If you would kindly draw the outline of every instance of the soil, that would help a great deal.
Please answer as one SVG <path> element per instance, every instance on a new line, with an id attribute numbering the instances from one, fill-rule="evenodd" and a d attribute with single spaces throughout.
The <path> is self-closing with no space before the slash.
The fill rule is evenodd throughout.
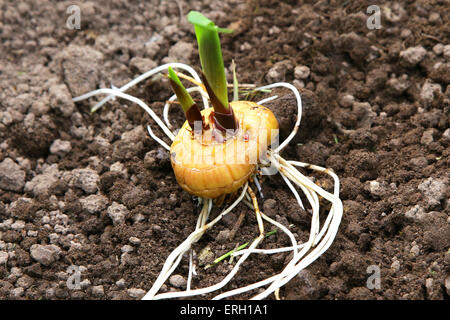
<path id="1" fill-rule="evenodd" d="M 337 237 L 327 252 L 280 290 L 281 299 L 449 299 L 450 281 L 449 169 L 450 138 L 450 92 L 449 1 L 377 1 L 381 11 L 381 29 L 368 30 L 366 1 L 214 1 L 96 1 L 78 3 L 81 12 L 80 29 L 67 28 L 69 2 L 61 1 L 0 1 L 0 249 L 0 299 L 137 299 L 152 286 L 168 254 L 194 230 L 199 208 L 196 201 L 176 184 L 167 152 L 148 136 L 145 125 L 150 124 L 157 136 L 164 136 L 155 123 L 138 106 L 116 99 L 92 115 L 89 110 L 97 98 L 73 105 L 70 98 L 100 87 L 121 86 L 143 72 L 168 61 L 182 61 L 200 69 L 192 26 L 184 20 L 188 10 L 199 10 L 221 26 L 233 28 L 235 33 L 221 36 L 226 67 L 236 61 L 239 82 L 263 85 L 278 81 L 294 83 L 302 94 L 304 113 L 298 135 L 283 152 L 283 157 L 332 168 L 340 178 L 344 214 Z M 310 228 L 310 213 L 301 209 L 279 175 L 264 177 L 260 207 L 304 241 Z M 208 247 L 212 255 L 207 262 L 258 235 L 255 215 L 241 204 L 195 245 L 197 265 L 200 252 Z M 222 291 L 252 283 L 281 271 L 290 256 L 286 254 L 250 256 L 236 277 Z M 147 80 L 127 92 L 145 100 L 159 115 L 171 92 L 166 79 Z M 295 99 L 288 91 L 275 90 L 281 98 L 267 104 L 279 119 L 282 139 L 288 135 L 296 119 Z M 198 265 L 193 287 L 202 287 L 219 282 L 229 271 L 230 265 L 223 263 L 206 271 Z M 289 239 L 280 232 L 265 239 L 263 247 L 270 248 L 289 245 Z M 81 289 L 68 289 L 73 265 L 81 270 Z M 367 287 L 374 265 L 380 269 L 380 287 Z M 232 241 L 223 236 L 233 228 L 242 212 L 245 218 Z M 173 125 L 180 126 L 184 114 L 174 107 L 170 112 Z M 186 278 L 189 263 L 185 257 L 175 273 Z M 163 291 L 180 290 L 183 280 L 164 284 Z M 331 190 L 330 180 L 316 175 L 319 184 Z M 309 67 L 309 75 L 302 71 L 297 66 Z M 213 294 L 195 298 L 208 299 Z"/>

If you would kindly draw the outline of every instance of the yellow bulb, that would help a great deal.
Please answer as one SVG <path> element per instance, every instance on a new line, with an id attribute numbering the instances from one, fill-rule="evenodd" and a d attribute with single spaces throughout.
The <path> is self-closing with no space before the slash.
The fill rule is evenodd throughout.
<path id="1" fill-rule="evenodd" d="M 202 135 L 193 135 L 187 120 L 184 124 L 175 138 L 171 146 L 171 163 L 177 180 L 181 187 L 191 194 L 201 197 L 214 199 L 224 194 L 229 194 L 238 190 L 253 174 L 260 158 L 267 150 L 267 148 L 278 133 L 278 123 L 273 113 L 267 108 L 250 101 L 238 101 L 231 103 L 236 119 L 239 123 L 238 133 L 228 136 L 222 143 L 213 138 L 213 130 L 205 130 Z M 209 125 L 209 116 L 213 108 L 202 110 L 205 121 Z"/>

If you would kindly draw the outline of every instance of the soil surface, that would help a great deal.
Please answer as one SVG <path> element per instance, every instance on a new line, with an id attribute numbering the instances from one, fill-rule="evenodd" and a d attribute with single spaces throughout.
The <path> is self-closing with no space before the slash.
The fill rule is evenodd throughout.
<path id="1" fill-rule="evenodd" d="M 279 81 L 294 83 L 302 94 L 304 113 L 298 135 L 282 153 L 285 158 L 332 168 L 340 178 L 344 214 L 337 237 L 327 252 L 280 290 L 281 299 L 448 299 L 450 291 L 449 158 L 450 149 L 449 108 L 450 57 L 448 1 L 377 1 L 381 15 L 380 29 L 368 29 L 366 1 L 214 1 L 142 1 L 110 0 L 79 2 L 80 29 L 67 28 L 77 22 L 67 10 L 73 1 L 0 1 L 0 299 L 138 299 L 151 287 L 168 255 L 194 230 L 199 208 L 196 201 L 176 184 L 167 152 L 148 136 L 145 125 L 150 124 L 159 137 L 165 136 L 149 116 L 137 106 L 119 99 L 111 102 L 92 115 L 89 109 L 100 97 L 74 104 L 70 98 L 98 88 L 120 86 L 142 73 L 165 62 L 185 62 L 200 70 L 193 28 L 184 18 L 189 10 L 199 10 L 220 26 L 234 28 L 235 33 L 221 36 L 226 67 L 236 61 L 239 82 L 263 85 Z M 206 270 L 200 266 L 258 235 L 255 215 L 243 203 L 195 244 L 197 272 L 192 286 L 202 287 L 219 282 L 233 266 L 225 262 Z M 270 216 L 291 229 L 300 241 L 308 238 L 310 213 L 301 209 L 279 175 L 264 177 L 260 207 Z M 236 277 L 222 290 L 230 290 L 280 272 L 290 257 L 286 254 L 250 256 Z M 145 101 L 161 116 L 164 103 L 172 94 L 166 79 L 157 78 L 141 83 L 127 92 Z M 279 119 L 282 138 L 288 136 L 296 117 L 295 99 L 288 91 L 280 90 L 250 98 L 257 100 L 277 93 L 282 98 L 267 104 Z M 189 261 L 185 257 L 171 279 L 161 291 L 184 289 Z M 271 248 L 289 245 L 289 239 L 280 231 L 264 240 L 263 247 Z M 183 122 L 183 113 L 174 107 L 170 118 L 175 128 Z M 380 287 L 366 286 L 377 266 L 380 272 Z M 244 219 L 232 241 L 228 237 L 242 213 Z M 81 274 L 79 288 L 69 288 L 77 269 Z M 331 181 L 317 175 L 317 182 L 331 191 Z"/>

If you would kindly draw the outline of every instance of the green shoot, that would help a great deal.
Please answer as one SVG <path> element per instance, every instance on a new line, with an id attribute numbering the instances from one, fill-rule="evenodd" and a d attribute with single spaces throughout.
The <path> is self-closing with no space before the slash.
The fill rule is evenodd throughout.
<path id="1" fill-rule="evenodd" d="M 250 242 L 247 242 L 243 244 L 232 250 L 228 252 L 216 259 L 210 264 L 205 267 L 205 269 L 207 269 L 214 266 L 220 262 L 231 256 L 233 253 L 244 249 L 248 246 Z M 269 232 L 265 235 L 265 239 L 266 238 L 276 233 L 277 231 L 276 229 Z"/>
<path id="2" fill-rule="evenodd" d="M 179 78 L 171 66 L 168 69 L 168 75 L 172 88 L 176 95 L 185 113 L 194 105 L 194 101 L 181 82 Z"/>
<path id="3" fill-rule="evenodd" d="M 337 134 L 333 134 L 333 136 L 335 144 L 339 144 L 339 141 L 337 136 L 335 135 Z"/>
<path id="4" fill-rule="evenodd" d="M 191 11 L 188 15 L 188 21 L 194 25 L 197 39 L 201 65 L 206 80 L 205 86 L 210 87 L 212 92 L 208 92 L 215 111 L 227 114 L 230 113 L 227 88 L 227 83 L 224 66 L 219 36 L 218 32 L 229 33 L 233 30 L 218 28 L 213 22 L 197 11 Z"/>
<path id="5" fill-rule="evenodd" d="M 265 237 L 266 238 L 276 233 L 278 231 L 275 229 L 271 231 L 266 234 Z"/>
<path id="6" fill-rule="evenodd" d="M 205 266 L 205 269 L 207 269 L 214 266 L 215 265 L 224 260 L 233 254 L 234 252 L 242 250 L 246 247 L 248 246 L 249 242 L 247 242 L 230 251 L 221 256 L 213 261 L 212 263 Z"/>
<path id="7" fill-rule="evenodd" d="M 192 98 L 181 82 L 179 78 L 171 66 L 168 69 L 168 74 L 169 80 L 173 90 L 174 91 L 183 110 L 190 126 L 193 131 L 194 129 L 194 125 L 196 121 L 200 121 L 202 123 L 201 128 L 203 127 L 203 119 L 199 109 L 197 105 Z"/>
<path id="8" fill-rule="evenodd" d="M 245 94 L 244 100 L 251 100 L 255 99 L 258 95 L 264 93 L 269 93 L 273 91 L 270 89 L 252 89 L 250 90 L 243 90 L 242 93 Z"/>

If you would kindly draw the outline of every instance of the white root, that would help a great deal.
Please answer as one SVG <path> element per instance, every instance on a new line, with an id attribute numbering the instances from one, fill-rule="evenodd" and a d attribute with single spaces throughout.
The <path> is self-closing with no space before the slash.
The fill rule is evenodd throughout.
<path id="1" fill-rule="evenodd" d="M 278 97 L 276 94 L 275 96 L 269 97 L 257 102 L 258 105 L 261 105 L 267 102 L 273 101 L 274 100 L 278 98 Z"/>
<path id="2" fill-rule="evenodd" d="M 294 251 L 293 258 L 280 273 L 255 283 L 220 294 L 213 299 L 222 299 L 263 287 L 268 286 L 252 299 L 263 299 L 273 293 L 279 299 L 279 289 L 325 252 L 332 243 L 337 233 L 343 213 L 342 203 L 339 197 L 339 179 L 331 170 L 297 161 L 288 161 L 279 156 L 279 151 L 286 147 L 295 135 L 299 127 L 302 114 L 302 104 L 300 94 L 294 86 L 288 83 L 280 82 L 254 89 L 261 90 L 279 87 L 285 87 L 293 91 L 297 101 L 298 113 L 294 128 L 287 138 L 278 146 L 268 152 L 268 158 L 276 168 L 294 195 L 300 207 L 305 208 L 299 195 L 293 184 L 300 188 L 306 197 L 312 210 L 312 220 L 308 242 L 298 244 L 291 230 L 267 216 L 262 212 L 257 213 L 257 219 L 260 232 L 259 236 L 253 240 L 249 248 L 235 252 L 231 255 L 240 257 L 231 271 L 223 280 L 213 286 L 197 289 L 191 289 L 192 278 L 195 273 L 191 246 L 200 239 L 205 232 L 211 228 L 235 207 L 241 201 L 254 208 L 249 195 L 248 182 L 243 188 L 242 192 L 236 201 L 209 223 L 207 221 L 212 208 L 212 199 L 199 199 L 203 206 L 197 221 L 195 231 L 169 255 L 152 287 L 143 299 L 165 299 L 183 297 L 188 297 L 210 293 L 223 288 L 235 275 L 244 261 L 252 254 L 271 254 Z M 148 71 L 120 88 L 95 90 L 73 99 L 74 103 L 99 94 L 109 95 L 91 109 L 92 113 L 97 110 L 105 103 L 116 96 L 136 103 L 147 112 L 172 141 L 175 137 L 170 129 L 169 114 L 170 103 L 166 103 L 163 112 L 163 121 L 141 100 L 123 92 L 140 82 L 170 67 L 182 69 L 190 73 L 195 81 L 201 83 L 200 79 L 196 72 L 189 66 L 177 63 L 169 63 Z M 187 290 L 183 291 L 158 294 L 161 287 L 178 266 L 182 258 L 189 250 L 190 251 Z M 260 249 L 256 248 L 264 238 L 264 228 L 262 219 L 286 233 L 291 241 L 292 246 L 273 249 Z M 330 175 L 334 181 L 334 192 L 330 193 L 324 190 L 298 171 L 295 167 L 301 167 Z M 318 196 L 330 201 L 332 205 L 324 224 L 320 229 L 319 213 L 320 205 Z M 208 96 L 199 86 L 186 89 L 190 92 L 195 91 L 201 92 L 204 108 L 208 107 Z M 148 125 L 148 131 L 151 137 L 169 151 L 169 146 L 162 140 L 156 136 Z M 277 99 L 279 96 L 273 96 L 257 102 L 261 104 Z M 258 190 L 260 191 L 259 182 L 255 180 Z M 174 101 L 176 96 L 172 96 L 169 101 Z"/>
<path id="3" fill-rule="evenodd" d="M 118 89 L 119 91 L 123 92 L 134 86 L 140 82 L 149 78 L 163 71 L 168 69 L 168 67 L 177 68 L 184 70 L 191 74 L 191 75 L 196 81 L 201 82 L 200 78 L 193 68 L 188 65 L 180 63 L 168 63 L 150 70 L 131 81 Z M 107 102 L 115 96 L 111 95 L 102 100 L 94 106 L 91 110 L 93 112 L 97 111 L 103 104 Z M 208 99 L 203 96 L 203 102 L 206 107 L 208 104 Z"/>
<path id="4" fill-rule="evenodd" d="M 189 297 L 197 295 L 202 295 L 219 290 L 227 284 L 235 275 L 238 271 L 242 263 L 246 260 L 253 249 L 263 240 L 264 236 L 265 235 L 261 234 L 251 243 L 249 250 L 251 251 L 245 254 L 238 260 L 233 268 L 227 276 L 221 281 L 215 285 L 209 287 L 187 291 L 172 292 L 166 293 L 161 294 L 154 297 L 155 300 L 185 297 Z"/>
<path id="5" fill-rule="evenodd" d="M 255 176 L 253 180 L 256 186 L 261 198 L 262 198 L 263 200 L 264 196 L 262 192 L 262 189 L 259 181 L 256 175 Z"/>
<path id="6" fill-rule="evenodd" d="M 195 231 L 200 230 L 198 229 L 203 228 L 207 220 L 212 209 L 212 201 L 204 199 L 209 202 L 208 203 L 208 208 L 206 213 L 206 215 L 202 209 L 202 211 L 199 216 L 197 222 L 196 226 Z M 196 275 L 195 269 L 195 265 L 193 263 L 193 251 L 194 250 L 190 249 L 189 258 L 189 267 L 187 283 L 186 291 L 189 291 L 191 287 L 191 283 L 193 275 L 193 274 Z M 201 198 L 199 198 L 199 202 L 204 200 Z"/>
<path id="7" fill-rule="evenodd" d="M 283 271 L 279 274 L 259 282 L 243 287 L 223 293 L 215 297 L 214 299 L 221 299 L 248 291 L 253 290 L 262 286 L 275 283 L 281 279 L 282 279 L 285 274 L 289 274 L 295 265 L 296 261 L 300 260 L 309 250 L 313 244 L 318 227 L 318 218 L 319 212 L 318 201 L 314 195 L 310 193 L 308 189 L 307 189 L 302 186 L 302 190 L 304 191 L 306 196 L 312 207 L 313 211 L 313 215 L 309 239 L 304 245 L 299 253 L 294 255 L 293 259 L 289 262 Z M 297 245 L 293 245 L 293 248 L 297 249 Z"/>
<path id="8" fill-rule="evenodd" d="M 281 248 L 271 249 L 255 249 L 251 252 L 254 253 L 273 254 L 277 253 L 290 251 L 294 251 L 294 255 L 297 255 L 298 249 L 304 248 L 304 244 L 297 244 L 295 237 L 289 229 L 280 223 L 272 219 L 266 215 L 261 211 L 262 218 L 281 230 L 287 235 L 294 246 Z M 241 249 L 243 250 L 236 251 L 231 254 L 232 256 L 236 256 L 244 254 L 250 250 L 248 249 Z M 242 200 L 250 209 L 254 210 L 253 205 L 247 200 Z"/>
<path id="9" fill-rule="evenodd" d="M 290 181 L 285 175 L 281 174 L 282 177 L 285 182 L 291 191 L 294 195 L 300 207 L 304 210 L 305 210 L 305 208 L 301 199 L 297 191 L 294 187 Z"/>
<path id="10" fill-rule="evenodd" d="M 165 263 L 158 277 L 150 290 L 143 298 L 145 300 L 152 299 L 159 290 L 164 283 L 175 270 L 184 254 L 190 249 L 192 244 L 196 242 L 201 236 L 204 233 L 203 228 L 198 228 L 179 246 L 170 254 Z M 203 219 L 204 215 L 208 214 L 209 208 L 209 201 L 204 201 L 202 210 L 199 217 L 197 226 L 200 226 Z"/>
<path id="11" fill-rule="evenodd" d="M 222 212 L 213 220 L 207 224 L 191 233 L 186 240 L 171 253 L 167 259 L 160 274 L 150 290 L 143 298 L 145 300 L 158 299 L 162 299 L 165 297 L 178 294 L 178 292 L 173 292 L 164 294 L 156 295 L 160 288 L 170 275 L 175 261 L 186 252 L 189 250 L 193 243 L 197 242 L 206 231 L 211 228 L 235 207 L 242 199 L 247 191 L 248 183 L 246 183 L 241 194 L 235 202 Z M 212 206 L 208 204 L 213 201 L 209 199 L 204 199 L 204 205 L 202 211 L 208 212 L 211 207 Z M 198 289 L 196 290 L 190 290 L 187 294 L 185 290 L 183 294 L 191 295 L 195 295 Z M 206 221 L 203 217 L 201 221 Z M 210 213 L 203 213 L 206 214 Z"/>
<path id="12" fill-rule="evenodd" d="M 279 83 L 275 83 L 268 85 L 256 88 L 255 90 L 261 90 L 274 88 L 279 87 L 284 87 L 290 89 L 294 94 L 296 98 L 298 111 L 297 118 L 292 131 L 288 137 L 275 149 L 274 148 L 273 152 L 277 153 L 283 149 L 293 138 L 297 132 L 299 127 L 302 115 L 302 102 L 300 94 L 296 87 L 291 84 L 283 82 L 277 82 Z"/>
<path id="13" fill-rule="evenodd" d="M 147 125 L 147 129 L 150 136 L 163 147 L 168 151 L 170 151 L 170 148 L 165 142 L 155 135 L 151 129 L 150 125 Z"/>
<path id="14" fill-rule="evenodd" d="M 290 172 L 285 175 L 300 187 L 307 188 L 309 195 L 305 193 L 313 209 L 313 214 L 312 223 L 309 240 L 305 243 L 291 247 L 267 250 L 248 249 L 236 252 L 232 255 L 246 254 L 247 252 L 270 254 L 290 251 L 294 248 L 302 249 L 298 255 L 292 259 L 281 273 L 256 283 L 223 293 L 213 298 L 216 299 L 222 299 L 256 289 L 271 284 L 268 288 L 252 299 L 262 299 L 273 293 L 319 257 L 322 253 L 326 251 L 333 241 L 338 229 L 342 215 L 342 203 L 338 197 L 339 193 L 339 179 L 334 173 L 327 169 L 294 161 L 295 165 L 306 167 L 321 172 L 329 174 L 335 180 L 334 194 L 330 194 L 315 184 L 299 172 L 288 162 L 277 155 L 271 159 L 274 162 L 279 166 L 282 176 L 286 168 Z M 332 202 L 332 207 L 321 231 L 317 233 L 319 224 L 318 217 L 318 213 L 315 217 L 314 211 L 318 209 L 318 201 L 316 193 L 328 200 Z"/>
<path id="15" fill-rule="evenodd" d="M 337 233 L 342 216 L 343 210 L 342 203 L 337 194 L 331 194 L 321 188 L 304 176 L 289 163 L 277 155 L 276 157 L 280 165 L 280 171 L 283 172 L 283 168 L 288 172 L 287 176 L 293 180 L 293 182 L 299 186 L 303 185 L 309 189 L 312 192 L 316 193 L 331 202 L 332 206 L 329 213 L 332 217 L 329 225 L 324 226 L 327 230 L 323 238 L 319 241 L 315 240 L 311 247 L 312 250 L 300 260 L 297 260 L 295 266 L 289 269 L 286 268 L 276 280 L 263 292 L 254 297 L 253 299 L 263 299 L 276 290 L 285 284 L 295 276 L 303 269 L 314 261 L 327 250 L 333 241 Z M 335 180 L 335 191 L 339 191 L 337 176 L 334 176 Z M 329 173 L 329 170 L 317 167 L 315 168 L 322 172 Z M 314 232 L 311 230 L 310 240 Z M 314 238 L 318 239 L 318 235 Z"/>
<path id="16" fill-rule="evenodd" d="M 153 119 L 161 128 L 168 137 L 173 141 L 175 137 L 173 134 L 155 113 L 150 107 L 141 100 L 133 96 L 126 94 L 122 92 L 117 89 L 110 89 L 104 88 L 102 89 L 95 90 L 78 97 L 72 99 L 75 103 L 89 98 L 96 95 L 103 94 L 109 94 L 109 96 L 117 96 L 124 99 L 128 100 L 137 104 L 150 115 Z"/>
<path id="17" fill-rule="evenodd" d="M 189 255 L 189 266 L 188 277 L 186 287 L 186 291 L 190 291 L 191 289 L 191 285 L 193 274 L 196 274 L 195 269 L 195 267 L 193 263 L 193 251 L 191 248 Z"/>

